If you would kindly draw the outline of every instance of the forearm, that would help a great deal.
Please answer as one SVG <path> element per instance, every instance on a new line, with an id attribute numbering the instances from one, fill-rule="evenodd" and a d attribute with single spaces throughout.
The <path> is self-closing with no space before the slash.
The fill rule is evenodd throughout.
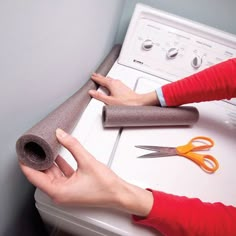
<path id="1" fill-rule="evenodd" d="M 148 105 L 152 106 L 150 105 L 155 105 L 159 106 L 160 104 L 160 102 L 156 92 L 154 91 L 151 92 L 143 94 L 137 94 L 136 103 L 136 105 L 139 105 L 143 106 Z"/>
<path id="2" fill-rule="evenodd" d="M 141 217 L 146 217 L 150 212 L 153 206 L 153 194 L 149 191 L 128 183 L 120 179 L 116 184 L 115 188 L 115 192 L 116 192 L 113 196 L 113 207 L 123 211 L 131 214 L 138 215 Z"/>
<path id="3" fill-rule="evenodd" d="M 209 236 L 217 235 L 221 236 L 226 235 L 236 235 L 236 208 L 232 206 L 226 206 L 221 203 L 205 203 L 196 198 L 181 197 L 170 194 L 162 193 L 164 192 L 153 191 L 154 203 L 152 209 L 146 219 L 144 219 L 137 216 L 133 216 L 136 223 L 142 224 L 156 229 L 164 235 L 169 236 L 175 235 L 176 236 L 194 235 Z"/>

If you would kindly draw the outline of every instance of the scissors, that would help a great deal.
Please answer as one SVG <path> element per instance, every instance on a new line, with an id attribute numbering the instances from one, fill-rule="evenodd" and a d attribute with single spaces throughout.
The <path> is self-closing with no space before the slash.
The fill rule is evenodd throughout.
<path id="1" fill-rule="evenodd" d="M 207 150 L 212 147 L 214 146 L 214 142 L 211 138 L 203 136 L 199 136 L 192 138 L 187 144 L 180 146 L 174 147 L 152 146 L 136 145 L 135 147 L 147 150 L 149 150 L 156 151 L 145 155 L 139 156 L 139 158 L 153 158 L 157 157 L 174 156 L 176 155 L 183 156 L 191 160 L 197 164 L 205 171 L 211 173 L 215 172 L 219 167 L 219 163 L 218 162 L 213 156 L 205 154 L 201 154 L 194 152 L 196 151 Z"/>

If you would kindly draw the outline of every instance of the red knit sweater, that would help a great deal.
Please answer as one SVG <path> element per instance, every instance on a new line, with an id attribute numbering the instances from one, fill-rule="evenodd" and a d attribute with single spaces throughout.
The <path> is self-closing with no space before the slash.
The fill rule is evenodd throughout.
<path id="1" fill-rule="evenodd" d="M 205 203 L 196 198 L 192 199 L 186 197 L 182 197 L 157 191 L 149 190 L 153 192 L 154 202 L 153 206 L 148 216 L 144 218 L 133 216 L 134 221 L 137 223 L 152 227 L 158 230 L 162 234 L 166 236 L 232 236 L 236 235 L 236 207 L 230 206 L 226 206 L 221 203 Z M 219 64 L 193 75 L 172 83 L 166 85 L 162 87 L 163 93 L 167 106 L 176 106 L 188 103 L 214 100 L 227 99 L 236 97 L 236 59 L 232 59 Z"/>
<path id="2" fill-rule="evenodd" d="M 205 203 L 196 198 L 191 198 L 176 196 L 171 194 L 167 194 L 159 191 L 153 191 L 154 203 L 151 211 L 145 219 L 133 216 L 134 221 L 137 223 L 155 228 L 164 236 L 236 236 L 236 207 L 230 206 L 226 206 L 221 203 Z"/>
<path id="3" fill-rule="evenodd" d="M 167 106 L 176 106 L 189 103 L 215 100 L 228 99 L 236 97 L 236 58 L 218 64 L 195 74 L 175 82 L 164 85 L 162 88 L 163 95 Z"/>

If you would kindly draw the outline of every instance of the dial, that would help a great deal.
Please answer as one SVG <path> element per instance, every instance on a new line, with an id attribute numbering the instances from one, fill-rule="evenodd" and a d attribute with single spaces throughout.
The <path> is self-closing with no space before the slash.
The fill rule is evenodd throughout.
<path id="1" fill-rule="evenodd" d="M 198 69 L 202 64 L 202 58 L 199 56 L 195 56 L 192 61 L 191 64 L 193 68 Z"/>
<path id="2" fill-rule="evenodd" d="M 171 48 L 167 51 L 166 55 L 168 59 L 170 59 L 175 58 L 178 54 L 178 48 Z"/>
<path id="3" fill-rule="evenodd" d="M 148 39 L 144 41 L 142 45 L 142 48 L 147 51 L 151 50 L 153 46 L 153 41 L 149 39 Z"/>

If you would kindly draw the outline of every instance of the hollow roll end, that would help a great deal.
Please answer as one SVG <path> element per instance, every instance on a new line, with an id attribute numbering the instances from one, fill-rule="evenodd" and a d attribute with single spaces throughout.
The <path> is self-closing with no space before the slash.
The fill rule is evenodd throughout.
<path id="1" fill-rule="evenodd" d="M 18 139 L 16 143 L 16 150 L 18 157 L 19 161 L 25 165 L 37 170 L 45 170 L 49 168 L 53 165 L 54 159 L 54 155 L 50 147 L 50 145 L 41 138 L 37 136 L 30 134 L 25 134 Z"/>
<path id="2" fill-rule="evenodd" d="M 189 106 L 185 106 L 187 107 L 183 107 L 181 108 L 185 108 L 188 113 L 186 116 L 186 118 L 190 119 L 189 120 L 189 125 L 193 125 L 193 124 L 197 123 L 200 117 L 200 114 L 197 108 L 195 107 Z"/>
<path id="3" fill-rule="evenodd" d="M 106 106 L 103 106 L 102 113 L 102 120 L 103 126 L 105 126 L 107 119 L 107 111 Z"/>

